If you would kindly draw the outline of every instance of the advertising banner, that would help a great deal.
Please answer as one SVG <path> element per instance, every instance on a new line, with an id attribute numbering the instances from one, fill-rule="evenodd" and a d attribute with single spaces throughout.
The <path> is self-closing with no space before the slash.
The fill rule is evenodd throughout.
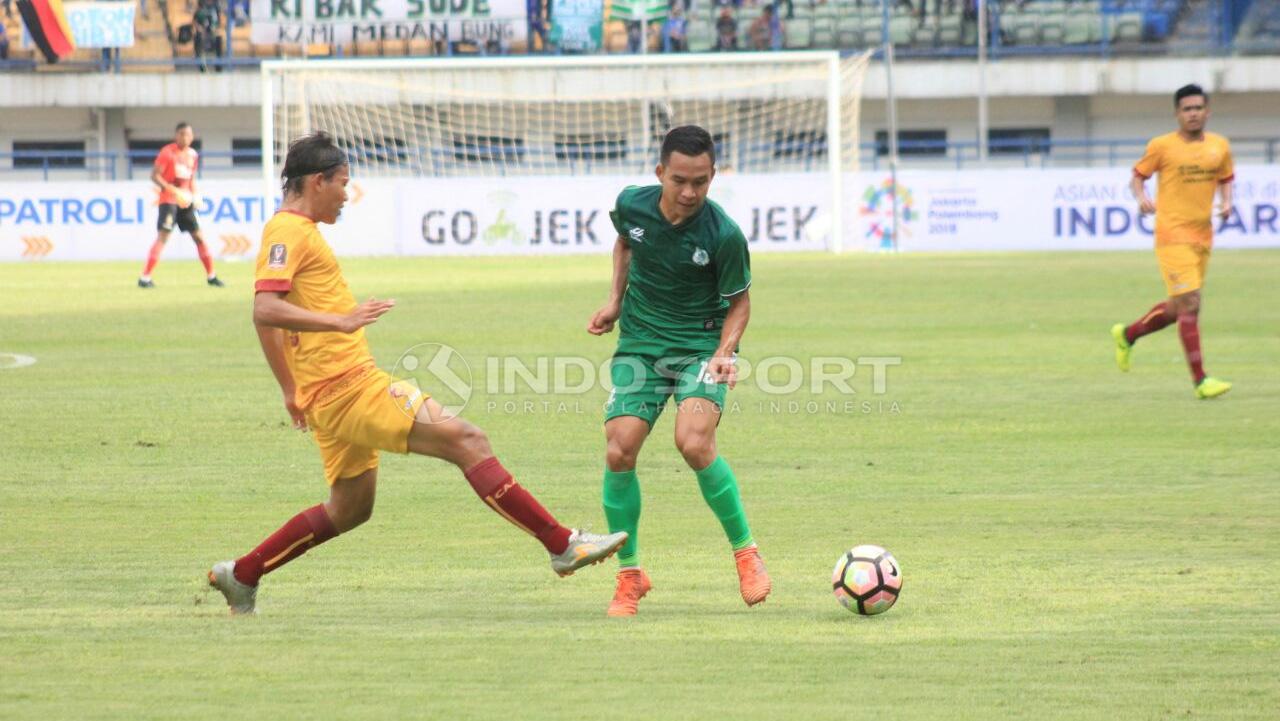
<path id="1" fill-rule="evenodd" d="M 1071 169 L 1059 170 L 902 171 L 895 188 L 885 173 L 853 173 L 843 177 L 844 248 L 872 251 L 894 248 L 893 213 L 898 210 L 899 251 L 984 251 L 1142 249 L 1152 247 L 1153 218 L 1140 216 L 1129 192 L 1125 169 Z M 338 255 L 464 256 L 469 255 L 550 255 L 611 252 L 616 234 L 607 215 L 623 187 L 657 182 L 650 176 L 375 179 L 355 179 L 348 188 L 349 200 L 338 223 L 322 230 Z M 0 183 L 0 260 L 80 260 L 142 258 L 155 236 L 157 193 L 148 181 Z M 810 173 L 747 175 L 725 173 L 715 178 L 710 195 L 739 224 L 753 251 L 821 250 L 829 247 L 831 185 L 827 175 Z M 279 201 L 266 195 L 261 180 L 199 180 L 197 207 L 201 229 L 213 252 L 225 258 L 253 258 L 265 223 Z M 1238 166 L 1236 173 L 1235 204 L 1229 219 L 1214 221 L 1217 248 L 1280 247 L 1280 166 Z M 165 257 L 196 257 L 190 243 L 175 233 Z"/>
<path id="2" fill-rule="evenodd" d="M 0 183 L 0 260 L 114 260 L 143 258 L 156 235 L 158 192 L 149 181 L 101 182 Z M 276 198 L 265 199 L 262 182 L 249 180 L 206 180 L 198 182 L 197 214 L 201 233 L 214 255 L 229 259 L 253 259 L 257 252 L 263 226 L 277 206 Z M 325 236 L 338 255 L 395 255 L 393 186 L 369 193 L 364 182 L 349 185 L 349 200 L 337 225 L 325 226 Z M 175 228 L 166 249 L 165 258 L 196 258 L 194 244 Z"/>
<path id="3" fill-rule="evenodd" d="M 528 26 L 526 0 L 251 0 L 251 38 L 254 43 L 271 44 L 325 43 L 335 45 L 384 40 L 416 40 L 487 43 L 493 41 L 504 43 L 526 36 Z"/>
<path id="4" fill-rule="evenodd" d="M 850 199 L 844 210 L 844 221 L 853 223 L 857 236 L 845 246 L 876 250 L 892 247 L 892 217 L 895 198 L 899 221 L 898 250 L 1094 250 L 1151 248 L 1155 218 L 1140 215 L 1128 188 L 1131 175 L 1126 168 L 1095 169 L 923 171 L 900 171 L 896 193 L 887 172 L 849 176 L 844 185 Z M 1280 166 L 1237 166 L 1234 206 L 1230 219 L 1215 221 L 1215 244 L 1219 247 L 1259 247 L 1280 245 Z M 1148 181 L 1148 193 L 1155 198 L 1155 180 Z"/>

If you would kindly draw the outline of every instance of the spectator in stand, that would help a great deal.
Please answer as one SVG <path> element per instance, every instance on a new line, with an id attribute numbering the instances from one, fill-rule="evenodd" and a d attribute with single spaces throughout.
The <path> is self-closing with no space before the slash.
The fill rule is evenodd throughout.
<path id="1" fill-rule="evenodd" d="M 749 29 L 751 38 L 752 50 L 777 50 L 783 47 L 783 25 L 781 20 L 778 16 L 773 5 L 765 5 L 760 16 L 755 19 Z"/>
<path id="2" fill-rule="evenodd" d="M 720 13 L 715 24 L 717 35 L 715 50 L 720 51 L 733 51 L 738 49 L 737 23 L 731 11 L 731 6 L 726 4 L 720 7 Z"/>
<path id="3" fill-rule="evenodd" d="M 195 57 L 202 60 L 206 57 L 215 57 L 221 54 L 219 32 L 221 25 L 221 15 L 218 5 L 218 0 L 200 0 L 193 17 L 194 32 L 193 39 Z M 207 67 L 203 61 L 199 65 L 201 73 L 206 71 Z"/>
<path id="4" fill-rule="evenodd" d="M 10 47 L 6 29 L 2 22 L 0 22 L 0 61 L 7 60 L 9 56 L 9 49 Z"/>
<path id="5" fill-rule="evenodd" d="M 243 25 L 249 23 L 250 13 L 250 0 L 227 0 L 227 5 L 229 20 L 238 25 Z"/>
<path id="6" fill-rule="evenodd" d="M 663 44 L 663 52 L 684 52 L 688 51 L 687 36 L 687 20 L 684 16 L 681 8 L 677 5 L 671 8 L 667 19 L 663 26 L 662 32 Z"/>

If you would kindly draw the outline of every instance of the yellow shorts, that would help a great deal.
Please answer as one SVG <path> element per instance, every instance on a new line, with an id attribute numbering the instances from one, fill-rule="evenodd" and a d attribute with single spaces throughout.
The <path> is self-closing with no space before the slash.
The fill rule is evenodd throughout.
<path id="1" fill-rule="evenodd" d="M 1169 297 L 1179 295 L 1198 290 L 1202 287 L 1207 270 L 1211 248 L 1205 245 L 1193 244 L 1171 244 L 1156 247 L 1156 255 Z"/>
<path id="2" fill-rule="evenodd" d="M 418 410 L 428 397 L 411 382 L 394 380 L 386 373 L 372 366 L 339 379 L 321 392 L 305 414 L 321 453 L 327 482 L 330 486 L 339 479 L 353 477 L 378 466 L 378 450 L 407 453 L 408 437 Z"/>

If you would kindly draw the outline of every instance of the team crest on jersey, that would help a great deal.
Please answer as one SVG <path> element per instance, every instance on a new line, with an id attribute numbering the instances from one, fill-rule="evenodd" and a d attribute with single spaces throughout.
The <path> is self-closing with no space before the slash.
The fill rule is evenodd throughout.
<path id="1" fill-rule="evenodd" d="M 706 266 L 709 262 L 710 258 L 706 250 L 698 247 L 693 253 L 692 258 L 693 263 L 699 266 Z"/>
<path id="2" fill-rule="evenodd" d="M 632 227 L 629 232 L 630 237 L 633 242 L 642 243 L 644 240 L 645 233 L 643 228 L 639 227 Z"/>
<path id="3" fill-rule="evenodd" d="M 270 249 L 268 267 L 277 268 L 281 268 L 285 267 L 287 259 L 287 249 L 285 245 L 277 243 L 272 245 Z"/>

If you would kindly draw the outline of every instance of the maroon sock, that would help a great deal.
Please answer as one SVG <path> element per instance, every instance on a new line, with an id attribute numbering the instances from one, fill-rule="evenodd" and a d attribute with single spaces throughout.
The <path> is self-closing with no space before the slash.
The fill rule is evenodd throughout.
<path id="1" fill-rule="evenodd" d="M 1175 319 L 1174 313 L 1170 312 L 1167 301 L 1162 301 L 1154 306 L 1148 313 L 1126 328 L 1125 335 L 1127 341 L 1132 344 L 1140 337 L 1160 330 L 1171 324 Z"/>
<path id="2" fill-rule="evenodd" d="M 204 242 L 197 242 L 196 245 L 198 256 L 205 270 L 208 277 L 214 276 L 213 263 L 213 259 Z"/>
<path id="3" fill-rule="evenodd" d="M 143 277 L 149 277 L 157 264 L 161 254 L 166 244 L 158 239 L 153 244 L 148 254 L 143 273 Z"/>
<path id="4" fill-rule="evenodd" d="M 1198 327 L 1198 314 L 1184 314 L 1177 317 L 1178 328 L 1185 354 L 1194 382 L 1198 385 L 1206 375 L 1203 369 Z"/>
<path id="5" fill-rule="evenodd" d="M 274 570 L 305 553 L 309 549 L 335 537 L 338 533 L 322 503 L 303 511 L 292 518 L 249 553 L 235 561 L 234 576 L 240 582 L 252 586 L 257 584 L 261 576 Z"/>
<path id="6" fill-rule="evenodd" d="M 476 493 L 494 510 L 513 524 L 537 538 L 551 554 L 560 554 L 567 548 L 570 530 L 560 525 L 552 515 L 527 491 L 520 486 L 495 457 L 490 457 L 465 472 L 465 476 Z"/>

